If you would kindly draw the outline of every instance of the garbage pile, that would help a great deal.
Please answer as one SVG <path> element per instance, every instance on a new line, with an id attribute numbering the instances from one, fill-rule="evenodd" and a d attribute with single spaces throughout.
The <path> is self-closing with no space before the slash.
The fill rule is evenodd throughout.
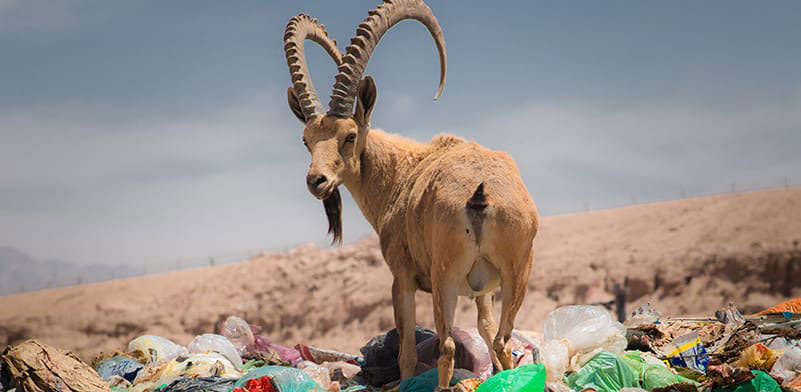
<path id="1" fill-rule="evenodd" d="M 733 304 L 708 318 L 668 318 L 646 305 L 639 307 L 624 324 L 614 321 L 603 308 L 583 305 L 563 306 L 546 316 L 543 335 L 517 330 L 512 335 L 514 369 L 493 374 L 490 352 L 476 330 L 454 328 L 452 334 L 457 346 L 451 390 L 466 392 L 493 392 L 646 391 L 653 392 L 686 391 L 743 392 L 756 391 L 801 391 L 801 297 L 751 316 L 743 316 Z M 436 390 L 439 338 L 434 332 L 420 327 L 415 330 L 418 356 L 416 376 L 401 381 L 397 361 L 399 337 L 394 329 L 367 342 L 358 356 L 301 344 L 291 347 L 276 344 L 259 334 L 259 328 L 234 315 L 222 322 L 219 334 L 201 334 L 185 347 L 159 336 L 145 335 L 132 339 L 125 350 L 96 357 L 89 366 L 72 354 L 32 340 L 5 349 L 0 357 L 0 391 L 29 392 L 185 392 L 196 391 L 219 392 L 345 392 L 368 391 L 429 392 Z"/>

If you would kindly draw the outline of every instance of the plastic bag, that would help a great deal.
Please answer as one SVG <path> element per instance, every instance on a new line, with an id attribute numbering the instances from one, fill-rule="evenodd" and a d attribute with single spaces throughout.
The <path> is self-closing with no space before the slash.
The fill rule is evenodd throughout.
<path id="1" fill-rule="evenodd" d="M 225 336 L 213 334 L 205 334 L 198 336 L 187 346 L 189 353 L 198 353 L 216 352 L 226 357 L 232 363 L 236 366 L 242 365 L 242 359 L 236 348 Z"/>
<path id="2" fill-rule="evenodd" d="M 78 359 L 74 354 L 62 351 L 34 340 L 28 340 L 16 346 L 6 348 L 0 356 L 5 365 L 4 372 L 8 372 L 15 382 L 17 391 L 34 392 L 104 392 L 109 390 L 108 386 L 92 368 Z"/>
<path id="3" fill-rule="evenodd" d="M 273 343 L 268 339 L 259 335 L 261 328 L 255 325 L 250 325 L 244 320 L 236 316 L 229 316 L 223 323 L 221 333 L 224 336 L 233 344 L 239 354 L 251 358 L 257 358 L 262 359 L 270 363 L 284 363 L 290 365 L 295 365 L 302 360 L 300 352 L 292 348 Z"/>
<path id="4" fill-rule="evenodd" d="M 454 359 L 454 368 L 460 368 L 467 369 L 473 372 L 483 379 L 486 379 L 492 376 L 493 368 L 489 349 L 477 329 L 464 329 L 453 327 L 451 332 L 456 348 Z M 417 344 L 416 349 L 419 363 L 426 365 L 426 368 L 436 368 L 438 364 L 440 339 L 436 334 L 435 336 Z"/>
<path id="5" fill-rule="evenodd" d="M 169 361 L 151 365 L 140 371 L 135 380 L 134 384 L 146 382 L 155 382 L 157 386 L 163 384 L 168 384 L 177 379 L 184 376 L 195 377 L 205 377 L 240 378 L 242 375 L 227 358 L 217 353 L 205 353 L 201 354 L 191 354 L 187 356 L 179 356 Z"/>
<path id="6" fill-rule="evenodd" d="M 561 378 L 565 371 L 580 367 L 596 354 L 601 351 L 606 351 L 621 356 L 627 345 L 625 334 L 626 331 L 622 324 L 612 319 L 607 311 L 598 306 L 580 305 L 559 307 L 546 316 L 544 331 L 544 340 L 541 354 L 548 370 L 548 380 L 557 380 Z M 556 344 L 561 344 L 565 348 L 559 348 Z"/>
<path id="7" fill-rule="evenodd" d="M 362 370 L 359 374 L 370 386 L 382 386 L 388 383 L 400 379 L 400 372 L 398 363 L 399 347 L 399 336 L 396 329 L 392 329 L 384 335 L 380 335 L 373 338 L 364 346 L 360 350 L 364 357 L 365 363 L 361 366 Z M 415 340 L 417 344 L 436 336 L 434 332 L 419 326 L 415 327 Z"/>
<path id="8" fill-rule="evenodd" d="M 533 339 L 528 337 L 525 333 L 531 333 L 523 331 L 513 330 L 512 335 L 512 345 L 513 349 L 512 353 L 513 361 L 513 367 L 532 364 L 540 363 L 540 344 Z"/>
<path id="9" fill-rule="evenodd" d="M 234 384 L 233 388 L 244 388 L 248 381 L 265 377 L 269 377 L 273 384 L 278 387 L 279 392 L 324 392 L 327 390 L 319 385 L 305 373 L 299 369 L 280 366 L 266 366 L 256 369 L 246 375 L 240 379 Z"/>
<path id="10" fill-rule="evenodd" d="M 692 380 L 676 374 L 661 361 L 649 353 L 636 351 L 629 351 L 625 353 L 624 358 L 628 365 L 632 367 L 639 376 L 639 380 L 642 387 L 648 391 L 673 385 L 683 383 L 689 383 L 697 386 L 696 382 Z"/>
<path id="11" fill-rule="evenodd" d="M 702 344 L 697 331 L 693 331 L 684 335 L 678 337 L 663 347 L 663 349 L 666 353 L 671 365 L 689 368 L 701 372 L 705 372 L 710 359 L 706 352 L 705 348 Z"/>
<path id="12" fill-rule="evenodd" d="M 128 346 L 128 351 L 138 351 L 142 353 L 149 363 L 155 363 L 171 359 L 181 355 L 185 355 L 188 353 L 185 348 L 167 339 L 160 336 L 148 335 L 143 335 L 132 340 Z"/>
<path id="13" fill-rule="evenodd" d="M 756 315 L 761 315 L 773 313 L 780 313 L 784 312 L 797 313 L 801 313 L 801 298 L 794 298 L 796 299 L 791 299 L 764 310 L 755 314 Z"/>
<path id="14" fill-rule="evenodd" d="M 688 383 L 698 385 L 694 381 L 673 373 L 668 367 L 655 365 L 645 365 L 642 370 L 641 375 L 641 383 L 643 388 L 650 391 L 656 388 L 666 387 L 672 385 L 682 383 Z"/>
<path id="15" fill-rule="evenodd" d="M 800 374 L 801 374 L 801 347 L 787 343 L 788 342 L 784 339 L 779 338 L 768 346 L 772 349 L 776 349 L 783 350 L 783 353 L 775 363 L 770 371 L 771 375 L 782 379 L 786 381 L 792 380 Z"/>
<path id="16" fill-rule="evenodd" d="M 297 364 L 296 367 L 301 370 L 308 375 L 317 383 L 327 390 L 328 390 L 331 383 L 330 373 L 327 367 L 325 367 L 308 360 L 304 360 Z"/>
<path id="17" fill-rule="evenodd" d="M 266 376 L 261 377 L 247 380 L 243 387 L 237 387 L 232 389 L 231 392 L 278 392 L 275 386 L 270 377 Z"/>
<path id="18" fill-rule="evenodd" d="M 781 392 L 781 388 L 776 381 L 765 372 L 754 370 L 752 372 L 755 377 L 748 381 L 723 388 L 717 388 L 713 390 L 716 392 Z"/>
<path id="19" fill-rule="evenodd" d="M 309 345 L 297 344 L 294 348 L 299 351 L 302 358 L 307 361 L 311 361 L 318 364 L 322 364 L 324 362 L 334 362 L 341 361 L 350 363 L 356 365 L 363 359 L 355 355 L 340 352 L 332 350 L 324 349 Z"/>
<path id="20" fill-rule="evenodd" d="M 102 361 L 94 368 L 105 382 L 115 375 L 123 378 L 128 381 L 133 381 L 138 373 L 144 366 L 139 362 L 125 355 L 118 355 Z"/>
<path id="21" fill-rule="evenodd" d="M 322 366 L 329 370 L 328 371 L 332 381 L 343 381 L 352 379 L 361 369 L 358 365 L 354 365 L 347 362 L 338 361 L 336 362 L 326 362 L 322 363 Z"/>
<path id="22" fill-rule="evenodd" d="M 545 388 L 546 374 L 545 365 L 539 364 L 537 365 L 526 365 L 513 369 L 500 372 L 482 383 L 475 392 L 543 392 Z"/>
<path id="23" fill-rule="evenodd" d="M 778 350 L 772 350 L 760 342 L 755 344 L 750 346 L 742 352 L 739 359 L 731 364 L 735 366 L 746 367 L 755 370 L 759 370 L 770 371 L 777 360 L 782 354 L 782 352 Z"/>
<path id="24" fill-rule="evenodd" d="M 596 355 L 582 367 L 578 371 L 571 373 L 565 377 L 566 384 L 575 390 L 579 391 L 588 388 L 592 388 L 600 392 L 616 392 L 622 388 L 627 387 L 640 387 L 639 379 L 639 375 L 631 365 L 620 356 L 607 352 L 601 352 Z"/>
<path id="25" fill-rule="evenodd" d="M 601 307 L 584 305 L 574 305 L 561 307 L 553 311 L 546 317 L 544 329 L 544 340 L 556 340 L 567 339 L 575 352 L 582 352 L 586 353 L 598 348 L 612 348 L 613 350 L 604 350 L 609 352 L 622 354 L 626 344 L 625 335 L 625 329 L 621 323 L 612 320 L 608 312 Z"/>
<path id="26" fill-rule="evenodd" d="M 555 340 L 546 340 L 541 347 L 540 358 L 547 370 L 547 379 L 550 381 L 556 381 L 561 380 L 562 376 L 566 372 L 569 361 L 568 343 Z"/>
<path id="27" fill-rule="evenodd" d="M 641 305 L 633 311 L 631 315 L 623 324 L 626 328 L 636 328 L 643 325 L 652 324 L 657 322 L 664 317 L 661 313 L 652 308 L 649 302 L 645 304 Z"/>
<path id="28" fill-rule="evenodd" d="M 218 377 L 184 377 L 172 382 L 166 386 L 158 388 L 155 392 L 197 392 L 201 391 L 206 392 L 228 392 L 236 381 L 237 380 Z"/>
<path id="29" fill-rule="evenodd" d="M 432 369 L 418 375 L 402 381 L 399 386 L 399 392 L 433 392 L 438 385 L 438 369 Z M 463 369 L 455 369 L 451 378 L 449 385 L 453 386 L 463 380 L 471 379 L 475 378 L 475 374 L 472 373 Z"/>
<path id="30" fill-rule="evenodd" d="M 249 347 L 253 346 L 255 342 L 255 337 L 248 323 L 242 318 L 235 316 L 229 316 L 223 323 L 221 333 L 224 336 L 230 341 L 240 355 L 242 355 L 246 353 Z"/>

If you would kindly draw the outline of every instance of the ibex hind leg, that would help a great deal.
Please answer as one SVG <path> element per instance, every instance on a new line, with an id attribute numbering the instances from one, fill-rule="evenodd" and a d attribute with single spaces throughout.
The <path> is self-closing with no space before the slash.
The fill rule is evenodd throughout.
<path id="1" fill-rule="evenodd" d="M 487 293 L 476 297 L 475 301 L 477 308 L 477 328 L 482 338 L 486 344 L 490 353 L 495 373 L 502 371 L 503 369 L 493 348 L 493 339 L 499 330 L 493 314 L 494 293 Z"/>
<path id="2" fill-rule="evenodd" d="M 444 282 L 435 278 L 433 279 L 432 296 L 436 331 L 440 338 L 438 366 L 438 388 L 434 391 L 447 391 L 453 374 L 454 362 L 454 358 L 456 349 L 455 342 L 451 334 L 458 296 L 457 285 L 453 282 Z"/>
<path id="3" fill-rule="evenodd" d="M 529 250 L 524 261 L 511 263 L 501 270 L 501 284 L 502 306 L 501 317 L 499 329 L 492 346 L 503 369 L 508 370 L 513 368 L 511 353 L 511 336 L 517 314 L 523 302 L 528 283 L 531 265 L 531 251 Z"/>

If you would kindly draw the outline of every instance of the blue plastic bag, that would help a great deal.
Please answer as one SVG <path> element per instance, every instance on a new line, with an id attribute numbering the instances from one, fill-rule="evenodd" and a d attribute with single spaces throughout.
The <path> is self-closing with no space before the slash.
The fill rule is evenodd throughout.
<path id="1" fill-rule="evenodd" d="M 137 361 L 129 357 L 123 355 L 119 355 L 108 359 L 104 360 L 97 365 L 95 369 L 104 381 L 105 381 L 114 376 L 119 376 L 133 383 L 133 381 L 138 373 L 144 366 Z"/>
<path id="2" fill-rule="evenodd" d="M 415 376 L 402 381 L 399 386 L 399 392 L 433 392 L 438 385 L 438 368 L 434 368 Z M 478 377 L 470 371 L 463 369 L 455 369 L 450 381 L 450 386 L 453 386 L 463 379 Z"/>

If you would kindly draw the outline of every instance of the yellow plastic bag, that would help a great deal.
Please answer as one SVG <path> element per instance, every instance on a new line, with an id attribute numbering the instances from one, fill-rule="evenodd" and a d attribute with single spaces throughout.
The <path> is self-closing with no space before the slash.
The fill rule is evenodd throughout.
<path id="1" fill-rule="evenodd" d="M 783 352 L 780 350 L 773 350 L 761 343 L 757 343 L 745 349 L 738 360 L 732 363 L 732 365 L 740 367 L 747 367 L 753 370 L 759 370 L 770 371 L 774 364 L 781 356 Z"/>

